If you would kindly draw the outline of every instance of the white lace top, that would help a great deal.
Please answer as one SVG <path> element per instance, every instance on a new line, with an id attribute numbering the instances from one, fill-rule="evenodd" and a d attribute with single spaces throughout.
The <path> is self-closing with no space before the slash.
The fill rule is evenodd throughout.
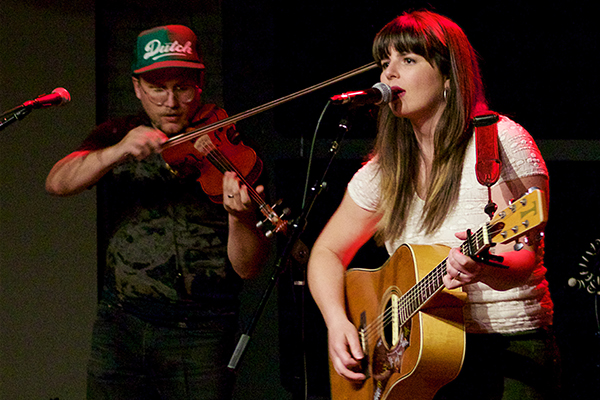
<path id="1" fill-rule="evenodd" d="M 543 241 L 537 253 L 537 266 L 526 285 L 504 291 L 497 291 L 482 283 L 477 283 L 465 286 L 464 290 L 469 294 L 465 309 L 465 324 L 467 332 L 476 333 L 503 333 L 518 332 L 537 328 L 551 324 L 553 307 L 545 275 L 546 270 L 543 264 Z M 462 242 L 453 235 L 457 232 L 478 228 L 489 219 L 483 210 L 488 201 L 488 189 L 477 182 L 475 170 L 476 157 L 474 139 L 467 148 L 458 202 L 448 215 L 441 228 L 433 234 L 425 235 L 421 232 L 419 223 L 424 203 L 417 195 L 403 236 L 386 242 L 387 253 L 392 254 L 402 243 L 417 244 L 442 244 L 452 247 L 458 247 Z M 498 183 L 534 175 L 548 175 L 545 163 L 535 143 L 527 131 L 519 125 L 506 117 L 501 117 L 498 127 L 502 168 Z M 348 193 L 357 205 L 369 211 L 377 211 L 380 199 L 378 166 L 376 161 L 370 160 L 356 173 L 348 185 Z"/>

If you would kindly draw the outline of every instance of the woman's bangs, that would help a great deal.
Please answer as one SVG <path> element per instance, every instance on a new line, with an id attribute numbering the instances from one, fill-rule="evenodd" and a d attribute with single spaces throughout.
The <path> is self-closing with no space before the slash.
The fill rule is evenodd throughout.
<path id="1" fill-rule="evenodd" d="M 373 56 L 378 64 L 381 60 L 389 58 L 391 49 L 396 50 L 399 54 L 408 53 L 414 53 L 422 56 L 429 61 L 430 57 L 428 46 L 428 41 L 425 35 L 415 30 L 414 27 L 400 26 L 395 25 L 390 29 L 381 31 L 375 40 L 373 48 Z"/>

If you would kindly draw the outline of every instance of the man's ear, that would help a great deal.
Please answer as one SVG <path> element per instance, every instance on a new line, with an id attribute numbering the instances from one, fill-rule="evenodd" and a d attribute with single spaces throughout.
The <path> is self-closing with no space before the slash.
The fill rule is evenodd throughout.
<path id="1" fill-rule="evenodd" d="M 141 96 L 142 88 L 141 89 L 139 78 L 132 76 L 132 81 L 135 93 L 136 93 L 136 97 L 141 100 Z"/>

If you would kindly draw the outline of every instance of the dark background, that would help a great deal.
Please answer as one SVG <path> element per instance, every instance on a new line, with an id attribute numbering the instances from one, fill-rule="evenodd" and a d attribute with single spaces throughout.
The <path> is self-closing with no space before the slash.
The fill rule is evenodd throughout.
<path id="1" fill-rule="evenodd" d="M 600 152 L 596 128 L 598 71 L 596 7 L 582 1 L 545 3 L 509 1 L 468 2 L 454 1 L 308 1 L 297 2 L 213 0 L 203 1 L 67 1 L 3 0 L 0 21 L 0 113 L 61 85 L 69 90 L 74 100 L 64 107 L 38 111 L 0 132 L 0 352 L 0 399 L 79 399 L 84 397 L 86 364 L 96 297 L 96 245 L 103 233 L 97 230 L 95 189 L 68 199 L 57 199 L 44 194 L 44 179 L 54 163 L 74 149 L 94 125 L 110 117 L 138 111 L 129 76 L 132 51 L 137 33 L 152 26 L 174 23 L 186 24 L 198 33 L 207 67 L 206 101 L 217 103 L 234 115 L 354 70 L 372 61 L 370 48 L 373 37 L 381 27 L 403 11 L 427 6 L 459 23 L 479 54 L 490 107 L 513 118 L 531 132 L 549 166 L 551 191 L 550 220 L 546 232 L 546 264 L 555 306 L 555 327 L 563 355 L 565 398 L 584 399 L 599 391 L 599 348 L 593 295 L 568 288 L 567 279 L 578 274 L 584 253 L 598 236 L 598 180 Z M 306 290 L 292 284 L 303 276 L 303 267 L 295 265 L 285 271 L 258 324 L 238 373 L 237 399 L 269 399 L 302 398 L 305 353 L 310 398 L 325 398 L 328 390 L 325 333 L 321 319 Z M 288 102 L 237 124 L 240 131 L 255 144 L 265 162 L 270 194 L 298 213 L 305 184 L 307 160 L 317 121 L 330 95 L 369 87 L 379 80 L 377 70 L 371 70 Z M 346 183 L 368 153 L 374 134 L 368 108 L 351 117 L 352 126 L 327 174 L 328 189 L 321 194 L 309 217 L 303 240 L 309 247 L 341 199 Z M 337 137 L 336 125 L 346 110 L 341 108 L 327 110 L 316 140 L 314 165 L 308 181 L 310 186 L 323 174 L 331 141 Z M 271 274 L 271 268 L 259 279 L 248 284 L 244 293 L 243 325 L 250 321 Z M 381 252 L 369 247 L 359 261 L 373 267 L 380 264 Z"/>

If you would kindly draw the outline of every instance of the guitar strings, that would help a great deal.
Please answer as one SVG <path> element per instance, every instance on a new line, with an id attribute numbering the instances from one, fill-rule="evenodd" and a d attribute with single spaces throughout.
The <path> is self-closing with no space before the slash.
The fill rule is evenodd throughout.
<path id="1" fill-rule="evenodd" d="M 445 274 L 446 258 L 422 279 L 418 284 L 414 286 L 401 297 L 399 306 L 400 310 L 400 317 L 399 325 L 402 326 L 419 310 L 420 306 L 414 307 L 413 312 L 403 313 L 406 309 L 408 304 L 414 304 L 416 299 L 423 299 L 423 290 L 429 288 L 433 282 L 438 289 L 426 293 L 426 301 L 442 287 L 442 279 Z M 366 327 L 365 331 L 367 339 L 378 333 L 379 329 L 388 325 L 393 318 L 392 311 L 387 307 L 383 314 L 378 317 L 370 324 Z M 483 242 L 483 227 L 475 235 L 477 242 Z M 467 240 L 460 246 L 463 252 L 468 250 L 469 246 Z M 425 303 L 423 300 L 421 305 Z"/>
<path id="2" fill-rule="evenodd" d="M 418 307 L 411 311 L 406 309 L 409 304 L 414 304 L 415 299 L 418 298 L 423 291 L 422 287 L 430 283 L 430 281 L 439 281 L 444 274 L 444 268 L 446 264 L 446 260 L 444 260 L 421 280 L 418 284 L 414 286 L 401 297 L 399 303 L 399 313 L 400 318 L 398 322 L 399 326 L 403 326 L 418 310 Z M 391 323 L 393 319 L 393 313 L 390 307 L 386 307 L 383 313 L 379 315 L 376 319 L 365 328 L 365 334 L 368 340 L 370 339 L 379 333 L 380 329 L 383 329 Z"/>
<path id="3" fill-rule="evenodd" d="M 446 258 L 434 268 L 421 280 L 404 294 L 400 297 L 399 306 L 399 326 L 402 326 L 415 315 L 426 302 L 438 291 L 443 288 L 443 277 L 446 273 Z M 367 340 L 371 339 L 392 322 L 394 316 L 390 307 L 386 307 L 383 313 L 379 315 L 369 324 L 364 329 L 364 333 Z M 472 238 L 476 241 L 476 247 L 481 248 L 484 242 L 484 228 L 489 231 L 489 223 L 486 226 L 479 229 Z M 462 253 L 470 250 L 469 240 L 467 240 L 460 245 Z M 413 306 L 411 311 L 409 305 Z M 434 290 L 430 289 L 434 286 Z M 418 300 L 421 300 L 419 305 Z"/>
<path id="4" fill-rule="evenodd" d="M 423 290 L 432 283 L 441 282 L 441 279 L 445 273 L 446 260 L 444 260 L 437 266 L 420 281 L 408 291 L 400 297 L 398 308 L 399 308 L 399 326 L 403 326 L 420 308 L 414 306 L 416 300 L 422 297 Z M 386 307 L 383 313 L 379 316 L 370 324 L 366 327 L 365 332 L 368 340 L 371 338 L 379 333 L 380 329 L 387 327 L 392 321 L 394 317 L 390 307 Z M 413 311 L 410 310 L 409 305 L 413 305 Z"/>
<path id="5" fill-rule="evenodd" d="M 442 279 L 446 271 L 446 258 L 420 281 L 401 296 L 399 305 L 400 313 L 399 326 L 403 326 L 406 322 L 416 314 L 425 302 L 425 300 L 411 312 L 403 314 L 408 303 L 412 305 L 417 297 L 422 298 L 423 287 L 427 288 L 426 284 L 432 282 L 437 283 L 438 289 L 430 293 L 425 297 L 426 301 L 442 287 Z M 484 249 L 486 245 L 490 245 L 491 241 L 490 238 L 495 237 L 504 230 L 505 223 L 500 220 L 487 223 L 479 229 L 471 239 L 475 240 L 476 249 L 473 253 L 474 256 Z M 377 316 L 374 321 L 364 327 L 364 334 L 367 341 L 379 332 L 381 328 L 389 325 L 393 318 L 391 308 L 386 307 L 383 313 Z M 462 253 L 471 254 L 471 242 L 467 240 L 460 245 Z"/>

